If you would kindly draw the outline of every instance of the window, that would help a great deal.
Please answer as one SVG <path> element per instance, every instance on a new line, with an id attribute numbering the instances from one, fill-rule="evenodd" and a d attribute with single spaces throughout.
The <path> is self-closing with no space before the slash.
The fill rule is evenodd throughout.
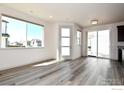
<path id="1" fill-rule="evenodd" d="M 80 45 L 81 45 L 81 32 L 79 31 L 77 31 L 77 44 Z"/>
<path id="2" fill-rule="evenodd" d="M 61 30 L 61 55 L 64 56 L 69 56 L 70 54 L 70 30 L 71 32 L 70 28 L 68 28 L 62 27 Z"/>
<path id="3" fill-rule="evenodd" d="M 28 48 L 35 47 L 43 47 L 44 45 L 44 26 L 38 25 L 23 21 L 8 17 L 4 16 L 2 16 L 2 31 L 1 44 L 1 48 L 6 48 L 13 47 L 11 48 L 18 47 L 24 47 Z"/>

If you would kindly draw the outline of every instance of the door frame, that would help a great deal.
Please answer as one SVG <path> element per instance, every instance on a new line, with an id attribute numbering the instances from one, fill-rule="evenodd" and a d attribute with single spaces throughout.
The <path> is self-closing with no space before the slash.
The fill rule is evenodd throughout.
<path id="1" fill-rule="evenodd" d="M 58 41 L 59 45 L 59 60 L 72 60 L 72 30 L 73 32 L 72 26 L 68 25 L 59 25 L 59 40 L 58 38 L 59 42 Z M 61 29 L 63 28 L 69 28 L 70 30 L 70 56 L 62 56 L 61 47 L 62 47 L 61 44 L 61 37 L 62 39 L 61 34 Z"/>

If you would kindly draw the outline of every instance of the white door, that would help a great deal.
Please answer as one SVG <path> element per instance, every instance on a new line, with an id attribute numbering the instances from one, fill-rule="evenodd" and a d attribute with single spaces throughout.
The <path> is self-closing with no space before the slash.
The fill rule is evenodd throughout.
<path id="1" fill-rule="evenodd" d="M 60 42 L 59 40 L 60 44 L 59 42 L 60 50 L 60 60 L 70 60 L 71 58 L 71 53 L 72 55 L 71 50 L 71 27 L 67 27 L 61 26 L 60 29 Z"/>

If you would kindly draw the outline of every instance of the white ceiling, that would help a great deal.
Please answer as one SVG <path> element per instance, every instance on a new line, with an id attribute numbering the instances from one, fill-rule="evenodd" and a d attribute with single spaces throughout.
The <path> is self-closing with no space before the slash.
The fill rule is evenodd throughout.
<path id="1" fill-rule="evenodd" d="M 91 26 L 91 20 L 98 19 L 99 22 L 98 23 L 99 25 L 104 24 L 106 24 L 116 22 L 124 21 L 124 4 L 116 4 L 118 3 L 113 4 L 109 3 L 109 4 L 102 3 L 104 4 L 96 3 L 98 4 L 84 3 L 77 3 L 73 4 L 69 3 L 57 3 L 59 4 L 47 3 L 45 4 L 41 3 L 23 4 L 16 4 L 5 3 L 7 4 L 2 4 L 2 5 L 21 11 L 27 13 L 31 15 L 48 21 L 61 22 L 61 21 L 66 22 L 73 22 L 78 24 L 84 27 Z M 53 18 L 49 18 L 49 16 L 53 16 Z"/>

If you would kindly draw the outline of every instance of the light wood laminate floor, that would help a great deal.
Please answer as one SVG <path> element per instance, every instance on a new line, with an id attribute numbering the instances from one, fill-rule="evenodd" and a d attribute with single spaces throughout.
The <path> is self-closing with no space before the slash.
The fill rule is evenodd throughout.
<path id="1" fill-rule="evenodd" d="M 85 57 L 87 58 L 79 58 L 75 60 L 71 61 L 59 62 L 51 64 L 47 65 L 49 64 L 38 63 L 40 64 L 28 66 L 23 69 L 11 71 L 5 72 L 1 74 L 0 75 L 0 85 L 124 85 L 124 68 L 119 62 L 113 61 L 111 61 L 107 59 L 103 59 L 90 57 Z"/>

